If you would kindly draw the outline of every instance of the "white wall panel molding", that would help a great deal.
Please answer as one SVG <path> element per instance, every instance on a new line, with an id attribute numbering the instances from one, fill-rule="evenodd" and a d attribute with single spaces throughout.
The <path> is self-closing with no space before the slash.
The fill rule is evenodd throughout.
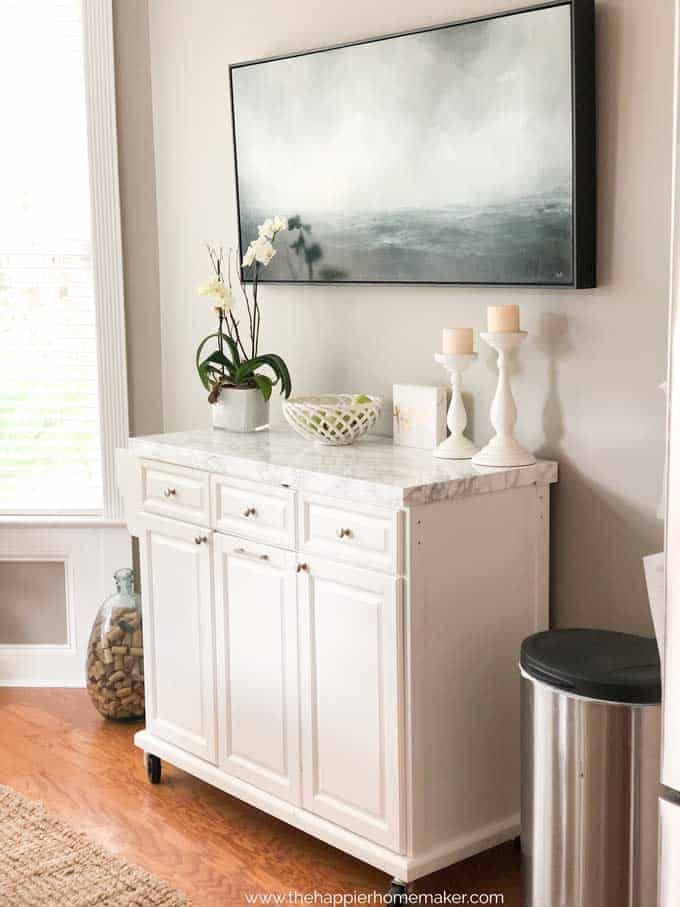
<path id="1" fill-rule="evenodd" d="M 0 686 L 70 686 L 81 687 L 85 685 L 85 659 L 87 643 L 94 616 L 103 599 L 115 591 L 112 576 L 117 568 L 132 565 L 128 531 L 123 528 L 37 528 L 21 527 L 0 533 L 0 562 L 30 561 L 35 562 L 63 562 L 65 569 L 67 624 L 67 641 L 62 645 L 3 645 L 0 639 Z M 40 612 L 33 612 L 25 618 L 33 622 L 40 621 Z"/>

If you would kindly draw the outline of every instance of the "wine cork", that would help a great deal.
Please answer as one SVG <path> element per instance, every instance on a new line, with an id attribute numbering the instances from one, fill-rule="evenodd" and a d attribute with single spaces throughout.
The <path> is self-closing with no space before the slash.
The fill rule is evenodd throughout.
<path id="1" fill-rule="evenodd" d="M 88 647 L 86 666 L 87 687 L 93 702 L 99 713 L 110 719 L 137 718 L 144 716 L 143 635 L 140 613 L 128 607 L 112 608 L 110 614 L 98 614 L 93 626 Z"/>

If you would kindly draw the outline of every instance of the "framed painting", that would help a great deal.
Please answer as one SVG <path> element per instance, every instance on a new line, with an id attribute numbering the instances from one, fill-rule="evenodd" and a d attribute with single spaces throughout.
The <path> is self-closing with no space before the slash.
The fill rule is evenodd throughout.
<path id="1" fill-rule="evenodd" d="M 231 65 L 230 78 L 240 248 L 257 236 L 257 225 L 269 215 L 281 215 L 289 228 L 277 245 L 277 256 L 259 277 L 268 283 L 383 283 L 497 285 L 583 288 L 595 286 L 595 187 L 594 0 L 562 0 L 500 14 L 281 57 Z"/>

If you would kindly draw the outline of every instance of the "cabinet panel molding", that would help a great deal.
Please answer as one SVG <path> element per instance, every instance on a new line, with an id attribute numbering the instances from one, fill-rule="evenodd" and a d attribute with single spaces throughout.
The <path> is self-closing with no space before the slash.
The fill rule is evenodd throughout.
<path id="1" fill-rule="evenodd" d="M 300 777 L 299 742 L 297 610 L 295 556 L 291 553 L 215 534 L 215 599 L 216 603 L 219 723 L 219 764 L 228 772 L 292 802 L 299 802 Z"/>
<path id="2" fill-rule="evenodd" d="M 403 573 L 403 512 L 386 510 L 365 505 L 353 505 L 320 496 L 302 493 L 299 500 L 300 550 L 305 553 L 314 554 L 338 561 L 397 574 Z"/>
<path id="3" fill-rule="evenodd" d="M 214 626 L 212 592 L 211 532 L 181 522 L 153 516 L 143 516 L 140 521 L 140 559 L 142 571 L 142 599 L 144 626 L 146 707 L 148 727 L 155 735 L 211 762 L 216 760 L 214 651 Z"/>
<path id="4" fill-rule="evenodd" d="M 296 539 L 295 522 L 295 493 L 287 489 L 266 486 L 259 483 L 213 475 L 211 479 L 213 504 L 214 527 L 223 532 L 235 534 L 258 541 L 294 549 Z"/>
<path id="5" fill-rule="evenodd" d="M 401 660 L 401 581 L 315 558 L 300 581 L 301 702 L 302 712 L 303 805 L 311 811 L 382 844 L 399 849 L 401 842 L 401 734 L 403 719 L 400 708 Z"/>
<path id="6" fill-rule="evenodd" d="M 177 519 L 186 522 L 210 526 L 209 476 L 200 470 L 194 470 L 147 461 L 141 463 L 141 476 L 142 488 L 141 495 L 143 508 L 146 512 Z"/>

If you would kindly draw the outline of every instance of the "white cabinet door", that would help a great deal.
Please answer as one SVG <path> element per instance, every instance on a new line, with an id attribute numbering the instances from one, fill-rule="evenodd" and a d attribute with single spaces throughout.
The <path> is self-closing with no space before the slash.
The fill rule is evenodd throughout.
<path id="1" fill-rule="evenodd" d="M 399 695 L 403 670 L 402 581 L 376 573 L 311 558 L 299 578 L 302 724 L 303 806 L 310 811 L 378 843 L 399 851 L 401 847 L 401 741 L 403 737 L 403 710 Z"/>
<path id="2" fill-rule="evenodd" d="M 214 649 L 214 627 L 211 572 L 212 533 L 207 529 L 156 516 L 144 516 L 139 520 L 144 631 L 147 726 L 153 734 L 195 755 L 212 762 L 216 760 Z"/>
<path id="3" fill-rule="evenodd" d="M 300 803 L 299 721 L 297 619 L 295 557 L 293 553 L 217 533 L 215 537 L 215 574 L 217 633 L 220 766 L 231 774 L 288 801 Z"/>

